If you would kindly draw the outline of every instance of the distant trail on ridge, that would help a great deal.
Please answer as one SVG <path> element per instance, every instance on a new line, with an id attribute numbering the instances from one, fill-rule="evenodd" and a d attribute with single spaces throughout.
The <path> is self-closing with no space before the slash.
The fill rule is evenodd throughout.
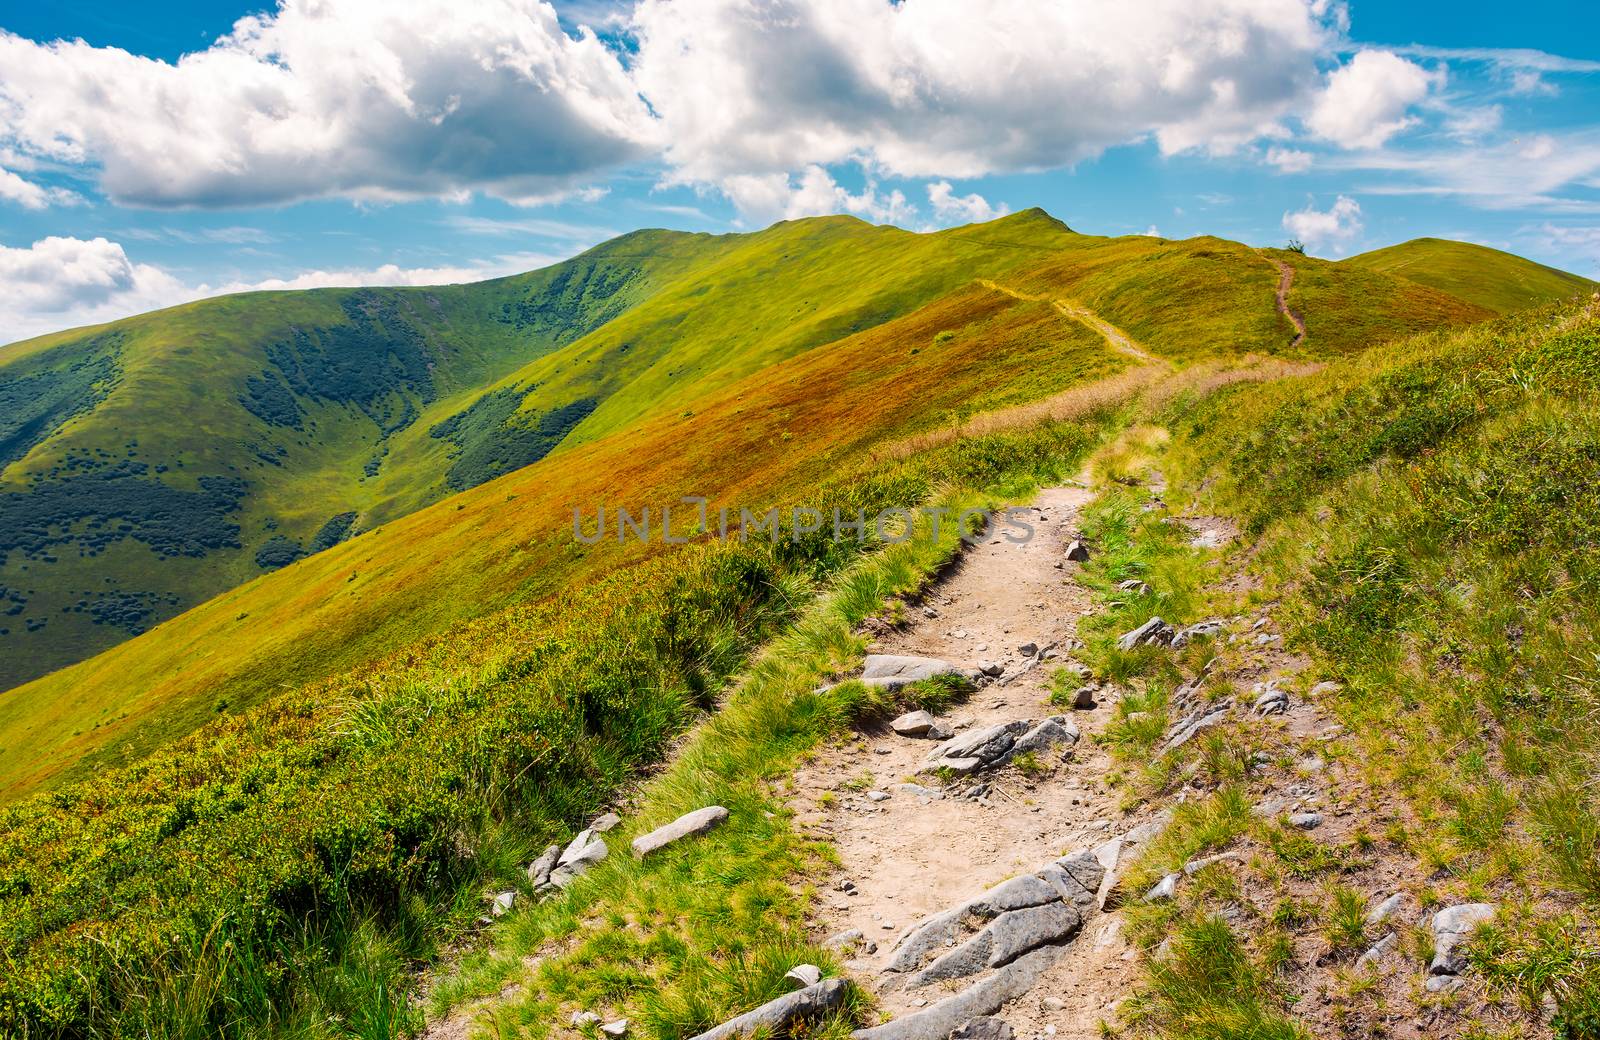
<path id="1" fill-rule="evenodd" d="M 1306 326 L 1301 316 L 1288 307 L 1287 296 L 1293 282 L 1295 271 L 1292 266 L 1275 258 L 1266 258 L 1279 270 L 1280 278 L 1276 294 L 1276 303 L 1278 311 L 1290 321 L 1297 331 L 1297 335 L 1291 343 L 1291 348 L 1300 346 L 1307 334 Z"/>
<path id="2" fill-rule="evenodd" d="M 1000 292 L 1017 299 L 1032 302 L 1048 302 L 1064 316 L 1090 328 L 1102 336 L 1113 349 L 1151 364 L 1171 365 L 1165 359 L 1157 357 L 1141 347 L 1128 335 L 1090 309 L 1074 301 L 1050 297 L 1045 294 L 1027 294 L 987 279 L 979 279 L 980 283 L 992 290 Z"/>

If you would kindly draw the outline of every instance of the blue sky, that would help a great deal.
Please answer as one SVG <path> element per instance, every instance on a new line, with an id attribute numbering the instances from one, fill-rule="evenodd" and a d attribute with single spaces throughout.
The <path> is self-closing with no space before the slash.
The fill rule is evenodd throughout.
<path id="1" fill-rule="evenodd" d="M 202 2 L 152 4 L 49 1 L 0 5 L 0 286 L 0 343 L 213 293 L 254 287 L 455 281 L 536 267 L 638 226 L 740 231 L 786 217 L 838 211 L 922 230 L 1040 205 L 1084 233 L 1215 234 L 1263 245 L 1297 238 L 1333 258 L 1423 235 L 1471 239 L 1600 278 L 1600 40 L 1589 4 L 1276 0 L 652 0 L 542 4 L 536 0 L 289 0 L 278 7 Z"/>

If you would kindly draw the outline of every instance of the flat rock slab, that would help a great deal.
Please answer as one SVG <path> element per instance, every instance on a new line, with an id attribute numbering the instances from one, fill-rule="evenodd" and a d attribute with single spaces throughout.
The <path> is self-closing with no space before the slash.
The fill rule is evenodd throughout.
<path id="1" fill-rule="evenodd" d="M 728 810 L 720 806 L 710 806 L 685 814 L 672 822 L 634 839 L 631 847 L 635 857 L 642 859 L 666 846 L 684 838 L 705 834 L 726 820 L 728 816 Z"/>
<path id="2" fill-rule="evenodd" d="M 841 1006 L 848 991 L 848 984 L 844 979 L 830 978 L 785 995 L 703 1033 L 692 1040 L 727 1040 L 761 1031 L 768 1034 L 781 1032 L 797 1021 L 819 1018 Z"/>
<path id="3" fill-rule="evenodd" d="M 868 685 L 897 689 L 914 682 L 941 676 L 962 674 L 961 669 L 950 662 L 939 659 L 898 655 L 868 655 L 865 660 L 861 680 Z"/>
<path id="4" fill-rule="evenodd" d="M 1046 946 L 1022 956 L 957 994 L 919 1011 L 877 1026 L 857 1030 L 852 1033 L 852 1040 L 946 1040 L 955 1029 L 974 1018 L 994 1014 L 1005 1004 L 1028 992 L 1063 951 L 1059 946 Z"/>

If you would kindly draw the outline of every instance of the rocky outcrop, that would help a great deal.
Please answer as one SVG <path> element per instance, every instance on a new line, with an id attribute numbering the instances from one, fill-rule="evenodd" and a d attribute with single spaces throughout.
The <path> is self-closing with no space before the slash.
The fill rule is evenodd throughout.
<path id="1" fill-rule="evenodd" d="M 945 676 L 965 676 L 965 672 L 953 663 L 939 659 L 913 656 L 873 654 L 866 657 L 861 678 L 865 684 L 891 690 L 898 689 L 918 681 Z"/>
<path id="2" fill-rule="evenodd" d="M 969 775 L 984 769 L 1002 766 L 1018 754 L 1044 752 L 1057 745 L 1075 743 L 1080 737 L 1079 729 L 1064 715 L 1057 715 L 1040 721 L 1018 720 L 973 730 L 956 736 L 942 743 L 932 751 L 919 769 L 923 773 L 947 770 L 957 775 Z"/>
<path id="3" fill-rule="evenodd" d="M 768 1035 L 783 1032 L 797 1022 L 815 1020 L 840 1007 L 848 992 L 848 984 L 844 979 L 830 978 L 782 996 L 699 1035 L 692 1040 L 728 1040 L 757 1033 Z"/>

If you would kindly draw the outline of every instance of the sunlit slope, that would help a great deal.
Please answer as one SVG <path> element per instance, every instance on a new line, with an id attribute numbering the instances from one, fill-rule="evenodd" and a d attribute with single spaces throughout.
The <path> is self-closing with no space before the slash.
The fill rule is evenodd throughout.
<path id="1" fill-rule="evenodd" d="M 572 507 L 591 515 L 599 504 L 659 507 L 687 494 L 706 494 L 737 505 L 777 500 L 858 461 L 872 445 L 993 405 L 1031 399 L 1114 372 L 1128 363 L 1082 326 L 1065 320 L 1052 308 L 969 285 L 901 319 L 813 350 L 702 397 L 688 415 L 678 412 L 542 461 L 236 588 L 135 639 L 0 698 L 0 781 L 13 794 L 108 757 L 117 759 L 193 728 L 220 710 L 234 711 L 281 687 L 355 664 L 517 598 L 548 593 L 659 548 L 610 541 L 579 547 L 570 534 Z"/>
<path id="2" fill-rule="evenodd" d="M 641 231 L 544 271 L 467 286 L 256 293 L 217 298 L 0 349 L 0 689 L 87 656 L 221 591 L 449 492 L 435 458 L 414 457 L 400 466 L 389 451 L 394 437 L 457 409 L 453 402 L 624 312 L 679 270 L 716 256 L 727 244 L 713 236 Z"/>
<path id="3" fill-rule="evenodd" d="M 1355 267 L 1400 277 L 1434 288 L 1502 314 L 1595 291 L 1600 283 L 1508 253 L 1476 244 L 1435 238 L 1421 238 L 1341 260 L 1341 266 Z"/>
<path id="4" fill-rule="evenodd" d="M 1102 238 L 1081 235 L 1046 263 L 1030 270 L 1018 283 L 1025 291 L 1057 293 L 1083 304 L 1157 354 L 1179 363 L 1211 357 L 1258 353 L 1287 357 L 1328 358 L 1362 348 L 1378 340 L 1492 317 L 1489 311 L 1434 289 L 1284 251 L 1264 250 L 1209 236 L 1174 241 L 1145 236 Z M 1295 273 L 1288 304 L 1307 321 L 1308 335 L 1300 347 L 1290 349 L 1296 331 L 1275 305 L 1279 274 L 1274 259 L 1287 263 Z"/>
<path id="5" fill-rule="evenodd" d="M 662 506 L 684 495 L 705 495 L 736 506 L 780 499 L 850 465 L 887 440 L 953 423 L 979 410 L 1031 400 L 1140 362 L 1055 305 L 1055 300 L 1089 301 L 1158 357 L 1177 359 L 1286 351 L 1290 330 L 1276 307 L 1277 268 L 1257 251 L 1212 239 L 1182 243 L 1078 236 L 1038 213 L 984 226 L 922 237 L 845 220 L 799 222 L 747 237 L 706 271 L 706 292 L 674 283 L 606 326 L 536 361 L 546 374 L 516 396 L 542 394 L 566 371 L 585 375 L 564 385 L 592 394 L 608 366 L 626 370 L 614 393 L 640 420 L 608 433 L 599 408 L 577 425 L 562 448 L 534 464 L 222 596 L 131 643 L 0 699 L 0 747 L 45 749 L 19 763 L 11 750 L 0 752 L 0 777 L 25 788 L 108 748 L 141 748 L 192 728 L 219 710 L 238 710 L 274 689 L 345 668 L 513 600 L 548 594 L 650 551 L 635 545 L 578 546 L 569 532 L 572 508 Z M 1484 312 L 1408 282 L 1306 262 L 1307 307 L 1329 301 L 1336 309 L 1306 315 L 1313 329 L 1354 324 L 1380 338 L 1384 323 L 1405 331 L 1424 318 L 1440 325 L 1469 320 Z M 791 258 L 808 247 L 849 259 L 839 240 L 914 244 L 926 263 L 899 277 L 905 294 L 934 297 L 905 316 L 817 345 L 818 329 L 865 313 L 862 302 L 886 295 L 883 254 L 870 271 L 818 264 L 831 295 L 795 318 L 808 295 L 796 279 L 747 280 L 756 258 Z M 1299 352 L 1344 351 L 1352 336 L 1311 336 Z M 983 277 L 961 282 L 951 270 L 946 249 L 979 251 L 960 260 Z M 680 367 L 685 378 L 651 396 L 634 389 Z M 1326 286 L 1364 288 L 1376 305 L 1362 311 L 1354 288 L 1335 296 Z M 606 366 L 592 361 L 606 341 L 620 346 Z M 659 343 L 677 328 L 682 362 Z M 486 426 L 490 445 L 509 439 L 503 427 Z M 730 328 L 710 351 L 701 339 Z M 545 398 L 547 411 L 569 403 L 558 396 Z M 410 432 L 433 446 L 448 439 Z"/>

